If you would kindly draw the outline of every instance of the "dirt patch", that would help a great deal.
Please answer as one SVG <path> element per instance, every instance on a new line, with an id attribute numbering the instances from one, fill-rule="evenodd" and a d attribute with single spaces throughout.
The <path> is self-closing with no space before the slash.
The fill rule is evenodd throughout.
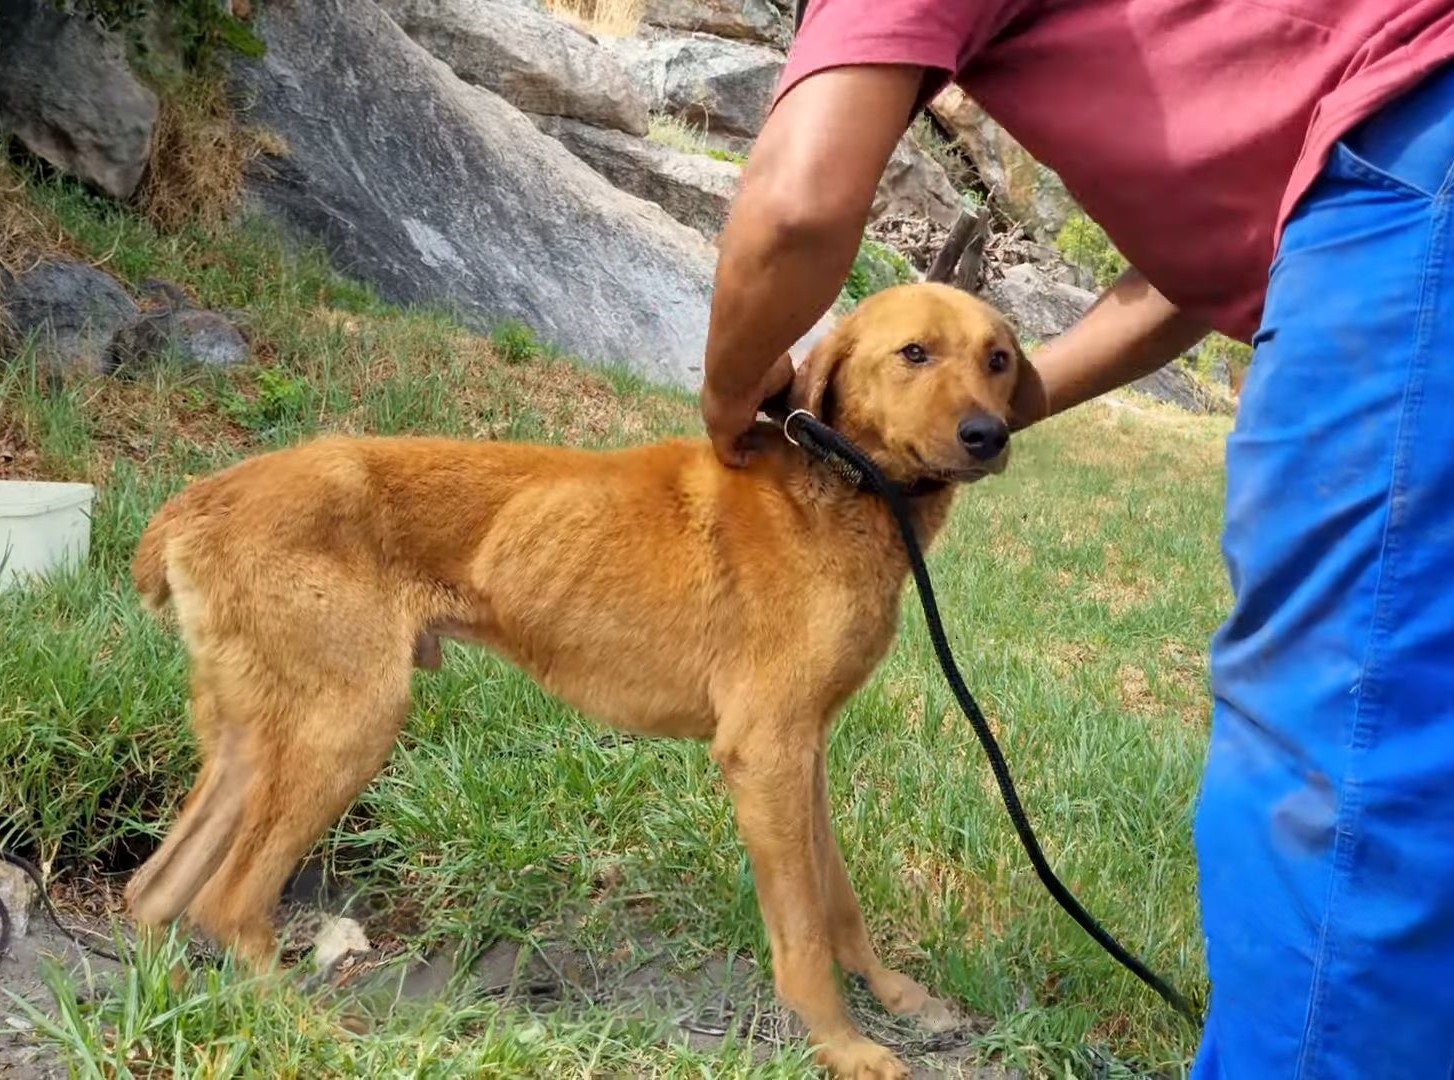
<path id="1" fill-rule="evenodd" d="M 41 912 L 31 918 L 29 933 L 25 937 L 13 938 L 4 954 L 0 956 L 0 1076 L 7 1080 L 62 1080 L 70 1074 L 59 1052 L 33 1038 L 33 1025 L 24 1010 L 14 1004 L 11 993 L 36 1009 L 54 1018 L 57 1004 L 45 979 L 46 969 L 54 964 L 67 974 L 81 996 L 88 982 L 100 983 L 121 973 L 121 964 L 81 949 Z M 110 920 L 91 916 L 66 913 L 67 924 L 83 941 L 89 939 L 109 950 L 111 942 Z"/>
<path id="2" fill-rule="evenodd" d="M 1150 714 L 1155 712 L 1158 704 L 1156 697 L 1152 692 L 1146 673 L 1141 667 L 1133 664 L 1122 664 L 1115 675 L 1120 705 L 1125 711 L 1142 714 Z"/>
<path id="3" fill-rule="evenodd" d="M 308 941 L 324 915 L 347 914 L 367 925 L 375 950 L 349 959 L 336 970 L 323 993 L 343 1008 L 356 1035 L 384 1025 L 399 1005 L 470 1000 L 491 1000 L 509 1009 L 522 1025 L 551 1014 L 631 1020 L 654 1029 L 661 1043 L 683 1043 L 708 1054 L 730 1041 L 751 1046 L 754 1057 L 764 1061 L 780 1048 L 800 1045 L 804 1031 L 776 999 L 770 977 L 747 956 L 703 955 L 639 925 L 623 925 L 612 947 L 595 950 L 581 947 L 574 938 L 582 919 L 571 916 L 521 933 L 520 940 L 498 940 L 480 952 L 449 944 L 418 960 L 405 957 L 403 942 L 389 929 L 389 909 L 341 881 L 324 877 L 315 867 L 304 866 L 290 884 L 277 918 L 286 960 L 307 968 Z M 89 984 L 100 992 L 124 970 L 122 964 L 83 952 L 40 913 L 26 938 L 13 940 L 0 969 L 0 1076 L 7 1080 L 59 1080 L 69 1074 L 62 1054 L 34 1039 L 31 1022 L 3 994 L 8 990 L 53 1017 L 57 1008 L 43 974 L 49 962 L 59 962 L 81 994 Z M 914 1077 L 962 1076 L 998 1080 L 1021 1075 L 1017 1071 L 978 1064 L 977 1042 L 989 1023 L 969 1016 L 959 1031 L 934 1035 L 886 1014 L 857 979 L 846 986 L 850 1010 L 866 1035 L 892 1048 L 910 1064 Z M 54 890 L 66 923 L 83 937 L 110 948 L 117 901 L 114 888 L 77 894 L 72 890 Z M 209 949 L 197 946 L 194 963 L 208 964 Z"/>
<path id="4" fill-rule="evenodd" d="M 601 1015 L 630 1020 L 656 1028 L 661 1042 L 683 1042 L 701 1052 L 713 1052 L 730 1040 L 751 1046 L 754 1058 L 764 1061 L 782 1047 L 797 1045 L 805 1034 L 795 1018 L 776 1001 L 770 978 L 745 956 L 715 956 L 685 960 L 670 941 L 643 931 L 606 953 L 593 953 L 571 944 L 567 935 L 524 942 L 499 940 L 473 960 L 447 948 L 409 966 L 401 980 L 398 969 L 381 969 L 355 988 L 356 999 L 374 1015 L 385 1016 L 400 999 L 425 1003 L 455 992 L 492 1000 L 519 1011 L 522 1021 L 555 1013 Z M 961 1076 L 1001 1078 L 1019 1075 L 998 1067 L 977 1064 L 976 1038 L 988 1025 L 969 1019 L 960 1031 L 934 1036 L 885 1014 L 867 991 L 855 981 L 848 986 L 849 1006 L 864 1033 L 902 1055 L 916 1077 Z"/>

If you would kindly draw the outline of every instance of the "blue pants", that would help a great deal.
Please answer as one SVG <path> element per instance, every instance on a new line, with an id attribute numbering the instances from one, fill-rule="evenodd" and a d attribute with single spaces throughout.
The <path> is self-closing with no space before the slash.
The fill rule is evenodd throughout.
<path id="1" fill-rule="evenodd" d="M 1228 446 L 1224 551 L 1236 602 L 1212 644 L 1213 727 L 1195 829 L 1211 992 L 1209 1019 L 1193 1077 L 1448 1080 L 1454 1073 L 1454 170 L 1454 70 L 1446 67 L 1347 136 L 1288 224 L 1272 269 L 1264 319 Z"/>

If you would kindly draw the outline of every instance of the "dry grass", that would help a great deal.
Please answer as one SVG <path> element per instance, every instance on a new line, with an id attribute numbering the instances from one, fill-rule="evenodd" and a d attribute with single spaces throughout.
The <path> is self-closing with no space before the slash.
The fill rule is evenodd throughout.
<path id="1" fill-rule="evenodd" d="M 570 22 L 591 33 L 598 33 L 608 36 L 627 36 L 637 32 L 644 13 L 645 0 L 546 0 L 547 7 L 553 14 Z"/>
<path id="2" fill-rule="evenodd" d="M 175 230 L 191 222 L 211 231 L 229 222 L 237 206 L 247 164 L 262 154 L 279 156 L 286 152 L 285 144 L 270 132 L 236 123 L 224 86 L 214 79 L 190 78 L 163 91 L 152 156 L 136 198 L 141 213 L 162 231 Z"/>
<path id="3" fill-rule="evenodd" d="M 15 168 L 0 160 L 0 268 L 15 275 L 23 272 L 42 256 L 75 256 L 79 253 L 72 239 L 55 220 L 39 212 L 24 195 L 24 181 Z"/>

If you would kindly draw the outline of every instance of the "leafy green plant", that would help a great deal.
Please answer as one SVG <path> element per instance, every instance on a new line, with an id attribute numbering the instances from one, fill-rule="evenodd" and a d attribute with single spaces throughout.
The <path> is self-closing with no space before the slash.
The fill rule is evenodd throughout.
<path id="1" fill-rule="evenodd" d="M 301 421 L 306 414 L 311 392 L 306 381 L 273 368 L 261 368 L 256 375 L 256 398 L 249 398 L 235 391 L 224 395 L 223 408 L 227 415 L 242 426 L 255 430 L 265 430 L 287 423 Z"/>
<path id="2" fill-rule="evenodd" d="M 1128 268 L 1128 262 L 1114 246 L 1102 228 L 1084 213 L 1076 212 L 1068 219 L 1055 238 L 1056 246 L 1069 262 L 1089 272 L 1098 287 L 1108 287 Z"/>
<path id="3" fill-rule="evenodd" d="M 857 304 L 870 295 L 895 285 L 909 283 L 916 279 L 913 269 L 903 256 L 882 244 L 864 237 L 844 285 L 843 294 L 850 303 Z"/>
<path id="4" fill-rule="evenodd" d="M 529 327 L 517 321 L 507 320 L 497 325 L 490 335 L 490 341 L 497 355 L 507 363 L 518 364 L 540 354 L 544 351 L 534 331 Z"/>
<path id="5" fill-rule="evenodd" d="M 93 20 L 107 29 L 130 39 L 134 47 L 145 49 L 142 31 L 144 23 L 152 16 L 162 20 L 175 36 L 185 68 L 198 69 L 210 62 L 219 48 L 225 48 L 248 57 L 259 57 L 265 52 L 265 45 L 243 22 L 231 14 L 218 0 L 65 0 L 51 0 L 54 6 L 61 11 L 71 11 Z"/>

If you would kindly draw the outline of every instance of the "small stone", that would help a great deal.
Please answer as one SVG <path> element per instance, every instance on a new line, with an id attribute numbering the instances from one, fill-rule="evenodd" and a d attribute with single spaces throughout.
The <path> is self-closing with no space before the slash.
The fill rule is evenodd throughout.
<path id="1" fill-rule="evenodd" d="M 175 314 L 171 320 L 170 346 L 183 361 L 210 366 L 226 367 L 242 362 L 248 358 L 248 346 L 238 329 L 221 315 L 208 311 L 191 310 Z"/>
<path id="2" fill-rule="evenodd" d="M 8 862 L 0 861 L 0 904 L 4 905 L 10 923 L 12 938 L 27 936 L 30 918 L 39 900 L 39 891 L 35 883 L 24 870 Z"/>
<path id="3" fill-rule="evenodd" d="M 361 925 L 355 920 L 345 917 L 324 919 L 314 939 L 313 948 L 313 959 L 316 971 L 325 974 L 331 972 L 349 955 L 367 952 L 372 947 Z"/>
<path id="4" fill-rule="evenodd" d="M 117 367 L 135 369 L 153 360 L 169 356 L 185 364 L 225 367 L 246 361 L 248 355 L 248 345 L 242 334 L 224 317 L 212 311 L 189 309 L 178 311 L 158 311 L 145 313 L 117 336 L 113 352 Z"/>

